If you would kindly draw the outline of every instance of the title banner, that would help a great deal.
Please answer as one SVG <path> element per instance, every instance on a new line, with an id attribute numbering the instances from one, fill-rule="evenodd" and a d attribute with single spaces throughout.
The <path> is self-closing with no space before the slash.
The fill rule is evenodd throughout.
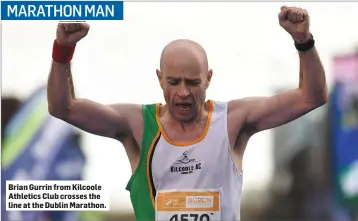
<path id="1" fill-rule="evenodd" d="M 77 21 L 100 20 L 123 20 L 123 1 L 1 1 L 1 20 L 44 20 L 67 21 Z"/>

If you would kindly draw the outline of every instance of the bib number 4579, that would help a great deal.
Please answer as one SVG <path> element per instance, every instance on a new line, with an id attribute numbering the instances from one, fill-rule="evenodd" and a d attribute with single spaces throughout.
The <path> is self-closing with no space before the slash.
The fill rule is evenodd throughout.
<path id="1" fill-rule="evenodd" d="M 208 214 L 183 214 L 177 215 L 179 214 L 176 214 L 172 216 L 169 221 L 210 221 L 210 215 Z"/>

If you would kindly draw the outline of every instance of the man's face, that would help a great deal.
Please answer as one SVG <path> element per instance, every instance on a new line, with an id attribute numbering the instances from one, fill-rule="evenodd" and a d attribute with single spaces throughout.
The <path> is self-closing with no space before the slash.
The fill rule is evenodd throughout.
<path id="1" fill-rule="evenodd" d="M 162 71 L 157 70 L 157 74 L 163 91 L 163 93 L 171 115 L 177 120 L 181 122 L 188 122 L 193 120 L 197 117 L 199 109 L 200 109 L 205 101 L 206 93 L 206 89 L 208 88 L 212 75 L 212 71 L 203 69 L 200 65 L 194 65 L 189 63 L 182 65 L 169 65 L 164 67 Z"/>

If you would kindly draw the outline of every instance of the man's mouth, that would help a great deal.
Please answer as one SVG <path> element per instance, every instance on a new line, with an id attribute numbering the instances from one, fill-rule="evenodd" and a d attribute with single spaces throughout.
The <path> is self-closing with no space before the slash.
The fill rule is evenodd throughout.
<path id="1" fill-rule="evenodd" d="M 192 105 L 189 103 L 176 103 L 176 107 L 182 112 L 188 112 L 191 108 Z"/>

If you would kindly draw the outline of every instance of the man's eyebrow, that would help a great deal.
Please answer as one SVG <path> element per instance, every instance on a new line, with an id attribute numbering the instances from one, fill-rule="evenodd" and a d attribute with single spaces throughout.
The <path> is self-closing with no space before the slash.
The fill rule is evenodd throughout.
<path id="1" fill-rule="evenodd" d="M 192 81 L 190 82 L 194 81 L 198 81 L 202 80 L 199 78 L 185 78 L 186 81 Z"/>
<path id="2" fill-rule="evenodd" d="M 167 79 L 172 80 L 181 80 L 181 78 L 180 77 L 166 76 Z M 199 81 L 202 79 L 198 78 L 187 78 L 186 76 L 185 81 Z"/>
<path id="3" fill-rule="evenodd" d="M 180 77 L 166 76 L 166 79 L 173 80 L 181 80 L 181 78 Z"/>

